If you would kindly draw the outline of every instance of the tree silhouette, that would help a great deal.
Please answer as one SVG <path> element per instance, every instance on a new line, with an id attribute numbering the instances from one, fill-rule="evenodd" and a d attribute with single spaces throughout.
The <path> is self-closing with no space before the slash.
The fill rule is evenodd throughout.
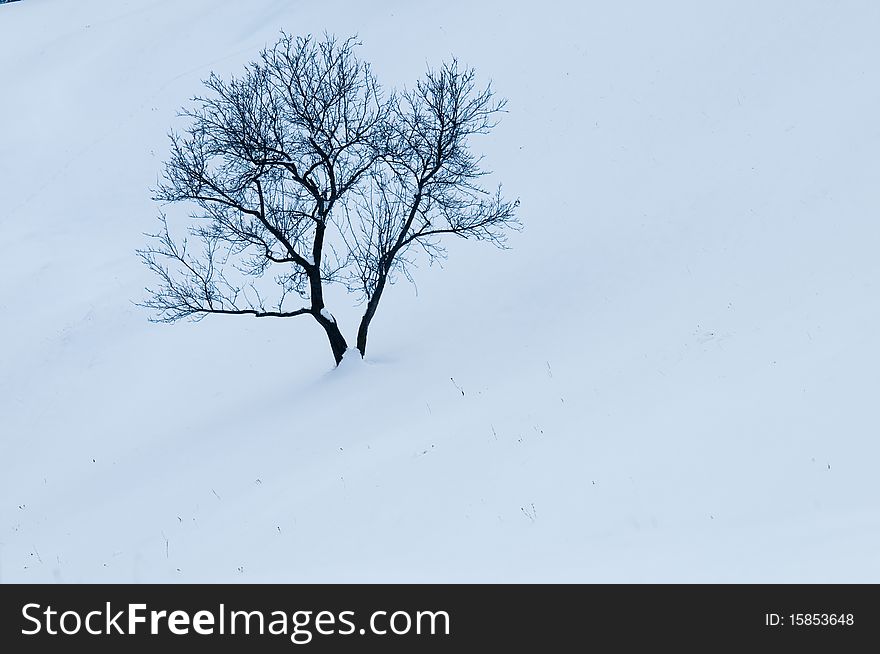
<path id="1" fill-rule="evenodd" d="M 419 251 L 429 259 L 445 256 L 441 240 L 450 235 L 503 245 L 506 230 L 518 227 L 514 203 L 503 199 L 500 189 L 490 194 L 478 184 L 486 172 L 469 146 L 470 136 L 491 132 L 505 103 L 495 100 L 491 86 L 477 88 L 473 69 L 461 69 L 455 60 L 431 71 L 410 90 L 385 96 L 368 65 L 356 57 L 357 40 L 283 36 L 240 75 L 226 82 L 213 74 L 205 81 L 209 94 L 194 99 L 194 107 L 182 113 L 189 123 L 184 132 L 171 134 L 171 152 L 155 200 L 166 203 L 187 203 L 195 208 L 183 237 L 172 232 L 166 214 L 160 214 L 161 229 L 139 254 L 160 280 L 142 305 L 155 310 L 154 320 L 166 322 L 217 314 L 288 318 L 309 315 L 324 329 L 337 364 L 349 346 L 334 316 L 325 308 L 325 287 L 339 283 L 358 295 L 366 306 L 356 337 L 356 348 L 365 355 L 369 328 L 385 288 L 399 272 L 409 279 Z"/>

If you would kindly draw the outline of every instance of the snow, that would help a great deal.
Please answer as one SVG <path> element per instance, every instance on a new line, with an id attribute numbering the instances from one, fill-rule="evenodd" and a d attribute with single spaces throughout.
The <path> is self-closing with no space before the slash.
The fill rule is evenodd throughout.
<path id="1" fill-rule="evenodd" d="M 880 442 L 877 438 L 879 185 L 880 6 L 870 2 L 553 4 L 465 3 L 291 3 L 280 0 L 27 0 L 0 6 L 0 194 L 7 200 L 0 216 L 0 429 L 0 580 L 7 582 L 311 581 L 880 582 Z M 478 145 L 508 194 L 520 197 L 523 227 L 506 250 L 452 240 L 445 265 L 417 269 L 418 294 L 404 281 L 387 291 L 372 326 L 367 359 L 347 356 L 338 370 L 314 320 L 219 318 L 170 326 L 152 324 L 135 303 L 152 280 L 135 255 L 159 210 L 149 199 L 168 146 L 166 133 L 208 72 L 235 72 L 280 31 L 358 33 L 379 77 L 389 85 L 412 84 L 426 64 L 456 54 L 511 100 L 502 124 Z M 359 313 L 343 293 L 326 300 L 351 342 Z"/>
<path id="2" fill-rule="evenodd" d="M 326 308 L 322 308 L 320 312 L 321 316 L 325 318 L 327 320 L 335 323 L 336 322 L 334 317 L 333 314 L 329 312 Z"/>

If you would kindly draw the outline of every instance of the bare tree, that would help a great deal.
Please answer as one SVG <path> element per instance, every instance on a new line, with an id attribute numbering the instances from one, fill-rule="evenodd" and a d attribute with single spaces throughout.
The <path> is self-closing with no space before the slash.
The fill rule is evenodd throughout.
<path id="1" fill-rule="evenodd" d="M 381 164 L 367 179 L 356 197 L 356 221 L 349 220 L 349 247 L 354 254 L 360 288 L 367 305 L 357 333 L 357 348 L 363 353 L 366 349 L 368 331 L 387 283 L 394 272 L 399 271 L 409 278 L 413 258 L 409 251 L 415 247 L 432 259 L 445 255 L 439 240 L 445 235 L 484 240 L 503 246 L 505 230 L 517 226 L 514 212 L 517 204 L 503 200 L 500 188 L 492 195 L 478 185 L 480 178 L 488 174 L 468 146 L 469 136 L 490 132 L 506 102 L 494 100 L 491 87 L 476 90 L 474 69 L 460 70 L 456 60 L 435 71 L 429 71 L 416 87 L 391 100 L 391 139 Z"/>
<path id="2" fill-rule="evenodd" d="M 184 134 L 171 133 L 171 154 L 155 199 L 166 203 L 189 202 L 196 208 L 187 233 L 200 244 L 196 251 L 172 233 L 165 215 L 160 216 L 162 228 L 140 255 L 161 281 L 142 304 L 156 311 L 155 320 L 167 322 L 216 314 L 280 317 L 312 316 L 326 333 L 337 364 L 349 346 L 333 315 L 324 306 L 326 285 L 339 283 L 360 294 L 366 305 L 355 343 L 362 356 L 366 352 L 367 334 L 384 289 L 398 271 L 410 279 L 415 246 L 429 258 L 443 256 L 439 238 L 448 234 L 503 244 L 505 228 L 517 227 L 513 204 L 477 185 L 486 173 L 468 147 L 469 136 L 490 132 L 505 104 L 494 100 L 491 88 L 476 89 L 474 70 L 460 70 L 456 61 L 428 74 L 414 89 L 385 98 L 369 66 L 356 58 L 356 40 L 294 38 L 284 35 L 274 47 L 266 49 L 242 76 L 225 81 L 213 74 L 205 83 L 211 94 L 193 99 L 195 108 L 183 112 L 190 122 Z"/>

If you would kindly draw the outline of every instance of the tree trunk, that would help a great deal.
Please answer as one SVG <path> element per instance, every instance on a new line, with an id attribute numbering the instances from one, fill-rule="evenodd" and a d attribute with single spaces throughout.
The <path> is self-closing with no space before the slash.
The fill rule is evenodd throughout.
<path id="1" fill-rule="evenodd" d="M 337 367 L 341 362 L 344 354 L 347 349 L 347 343 L 336 322 L 327 318 L 319 313 L 314 317 L 324 329 L 327 335 Z"/>
<path id="2" fill-rule="evenodd" d="M 378 280 L 376 287 L 367 305 L 366 309 L 359 326 L 356 347 L 360 352 L 362 357 L 365 356 L 369 326 L 374 316 L 386 283 L 387 275 L 381 275 Z"/>
<path id="3" fill-rule="evenodd" d="M 334 319 L 324 315 L 323 287 L 319 269 L 317 265 L 309 274 L 310 293 L 312 306 L 311 310 L 312 314 L 325 331 L 327 335 L 337 367 L 341 363 L 344 354 L 348 347 L 345 339 Z M 318 227 L 314 249 L 315 260 L 319 262 L 324 228 L 321 222 Z"/>

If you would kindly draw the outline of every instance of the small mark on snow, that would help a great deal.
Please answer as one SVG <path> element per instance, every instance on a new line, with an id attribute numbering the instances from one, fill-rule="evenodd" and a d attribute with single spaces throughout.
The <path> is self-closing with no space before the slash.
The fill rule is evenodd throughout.
<path id="1" fill-rule="evenodd" d="M 460 392 L 463 397 L 465 396 L 465 391 L 455 382 L 454 378 L 450 377 L 451 382 L 452 382 L 456 389 Z"/>

